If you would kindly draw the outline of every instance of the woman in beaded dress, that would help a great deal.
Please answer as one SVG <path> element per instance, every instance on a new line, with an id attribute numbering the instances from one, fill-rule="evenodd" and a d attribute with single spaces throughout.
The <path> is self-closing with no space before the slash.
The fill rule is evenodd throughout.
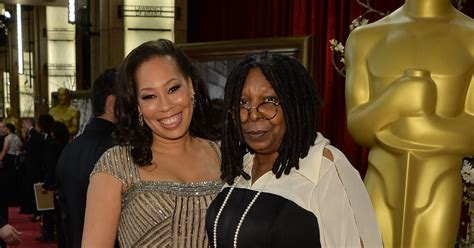
<path id="1" fill-rule="evenodd" d="M 230 109 L 224 129 L 222 144 L 222 177 L 227 183 L 222 191 L 215 199 L 207 211 L 206 226 L 212 247 L 381 247 L 382 245 L 375 217 L 371 203 L 360 176 L 338 149 L 329 145 L 329 141 L 316 131 L 317 116 L 322 103 L 316 91 L 315 84 L 310 75 L 300 63 L 287 56 L 263 52 L 256 55 L 248 55 L 236 66 L 228 77 L 225 89 L 225 109 Z"/>
<path id="2" fill-rule="evenodd" d="M 205 213 L 209 204 L 222 187 L 220 179 L 220 156 L 218 147 L 213 140 L 218 135 L 207 120 L 210 101 L 203 81 L 195 68 L 181 50 L 170 41 L 161 39 L 144 43 L 131 51 L 118 68 L 117 94 L 115 110 L 119 125 L 115 134 L 119 144 L 105 152 L 96 164 L 95 168 L 91 174 L 88 191 L 83 238 L 82 243 L 83 247 L 112 247 L 117 235 L 120 247 L 208 247 L 208 240 L 205 230 Z"/>

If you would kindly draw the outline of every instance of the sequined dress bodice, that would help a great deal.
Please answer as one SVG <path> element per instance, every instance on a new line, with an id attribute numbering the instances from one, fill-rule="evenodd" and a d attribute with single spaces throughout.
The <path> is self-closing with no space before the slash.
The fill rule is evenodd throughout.
<path id="1" fill-rule="evenodd" d="M 111 174 L 120 180 L 124 185 L 126 190 L 122 194 L 122 207 L 118 229 L 118 238 L 121 247 L 208 247 L 208 240 L 205 227 L 205 218 L 206 210 L 222 187 L 222 183 L 218 181 L 209 181 L 190 183 L 167 182 L 161 181 L 140 181 L 138 166 L 132 162 L 129 147 L 117 146 L 108 150 L 97 163 L 93 172 L 103 172 Z"/>

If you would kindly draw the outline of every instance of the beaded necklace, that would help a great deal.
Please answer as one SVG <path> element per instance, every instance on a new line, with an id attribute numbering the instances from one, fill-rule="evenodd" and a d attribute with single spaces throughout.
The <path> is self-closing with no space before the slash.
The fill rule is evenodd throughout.
<path id="1" fill-rule="evenodd" d="M 262 192 L 262 191 L 266 186 L 269 181 L 273 176 L 267 176 L 267 177 L 262 186 L 257 192 L 249 204 L 246 208 L 240 219 L 235 232 L 233 242 L 233 248 L 237 248 L 237 241 L 241 226 L 246 216 L 253 205 L 256 201 L 258 197 Z M 232 186 L 230 187 L 229 191 L 224 200 L 216 216 L 216 218 L 214 222 L 213 231 L 213 238 L 214 248 L 217 248 L 217 228 L 219 219 L 228 200 L 229 199 L 232 192 L 242 177 L 243 176 L 239 176 Z M 253 164 L 253 156 L 251 157 L 247 163 L 244 170 L 247 170 L 250 165 Z"/>

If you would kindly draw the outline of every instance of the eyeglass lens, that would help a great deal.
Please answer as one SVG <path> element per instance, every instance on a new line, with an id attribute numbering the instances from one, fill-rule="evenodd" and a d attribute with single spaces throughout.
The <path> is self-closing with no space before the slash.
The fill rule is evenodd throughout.
<path id="1" fill-rule="evenodd" d="M 277 106 L 275 103 L 269 102 L 264 102 L 255 107 L 248 107 L 244 106 L 240 107 L 240 118 L 242 122 L 244 122 L 248 121 L 248 119 L 252 110 L 252 109 L 256 109 L 257 113 L 257 118 L 269 120 L 274 118 L 276 116 L 277 112 Z"/>

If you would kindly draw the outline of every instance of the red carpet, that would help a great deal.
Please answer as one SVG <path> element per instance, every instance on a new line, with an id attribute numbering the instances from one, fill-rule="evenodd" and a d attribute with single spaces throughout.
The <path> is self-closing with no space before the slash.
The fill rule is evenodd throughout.
<path id="1" fill-rule="evenodd" d="M 19 207 L 9 207 L 9 220 L 10 224 L 14 226 L 18 231 L 22 232 L 21 238 L 23 243 L 17 247 L 24 248 L 56 248 L 56 242 L 39 242 L 34 239 L 40 236 L 40 222 L 31 222 L 30 219 L 31 215 L 19 214 Z"/>

